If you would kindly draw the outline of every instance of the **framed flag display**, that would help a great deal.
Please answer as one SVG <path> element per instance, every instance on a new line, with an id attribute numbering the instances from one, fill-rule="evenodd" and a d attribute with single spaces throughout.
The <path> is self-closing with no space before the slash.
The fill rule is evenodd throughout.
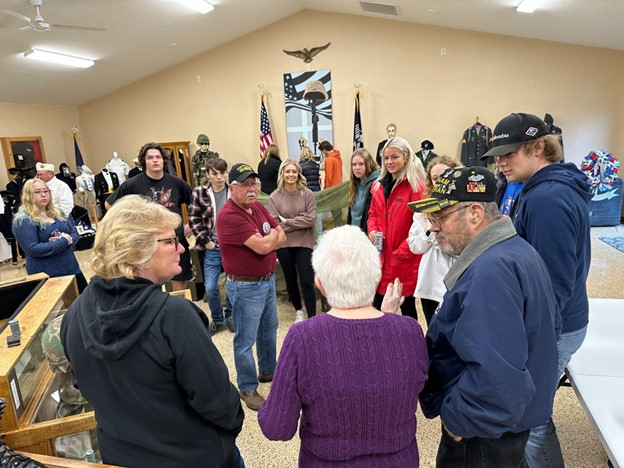
<path id="1" fill-rule="evenodd" d="M 300 152 L 299 140 L 302 136 L 309 142 L 309 146 L 315 156 L 320 157 L 320 152 L 317 144 L 322 140 L 333 142 L 331 73 L 328 69 L 316 71 L 294 72 L 284 74 L 284 87 L 288 151 L 288 156 L 298 161 Z"/>

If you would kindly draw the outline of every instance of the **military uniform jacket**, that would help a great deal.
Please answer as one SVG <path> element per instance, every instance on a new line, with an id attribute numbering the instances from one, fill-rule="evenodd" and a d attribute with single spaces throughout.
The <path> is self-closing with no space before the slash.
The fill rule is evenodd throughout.
<path id="1" fill-rule="evenodd" d="M 482 124 L 475 124 L 463 132 L 461 151 L 461 161 L 464 166 L 479 166 L 486 167 L 489 161 L 487 159 L 482 161 L 480 158 L 491 148 L 492 136 L 492 132 L 490 128 Z"/>
<path id="2" fill-rule="evenodd" d="M 219 153 L 211 151 L 204 153 L 198 150 L 192 157 L 192 182 L 194 187 L 199 187 L 207 182 L 207 177 L 205 173 L 205 169 L 206 161 L 210 158 L 215 158 L 219 157 Z"/>

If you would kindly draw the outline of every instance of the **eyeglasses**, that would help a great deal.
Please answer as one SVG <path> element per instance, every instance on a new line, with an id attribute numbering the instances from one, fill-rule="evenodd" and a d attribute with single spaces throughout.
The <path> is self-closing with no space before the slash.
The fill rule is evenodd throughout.
<path id="1" fill-rule="evenodd" d="M 232 182 L 231 186 L 232 185 L 233 185 L 244 188 L 245 189 L 258 189 L 261 187 L 261 183 L 258 181 L 254 181 L 256 182 L 242 184 L 237 182 Z"/>
<path id="2" fill-rule="evenodd" d="M 177 237 L 170 237 L 172 238 L 158 239 L 157 242 L 163 242 L 168 245 L 173 245 L 175 246 L 175 250 L 177 250 L 179 245 L 179 241 Z"/>
<path id="3" fill-rule="evenodd" d="M 470 207 L 472 205 L 467 205 L 458 209 L 451 211 L 448 212 L 443 215 L 439 216 L 429 216 L 428 219 L 431 224 L 438 229 L 442 228 L 442 224 L 443 220 L 452 214 L 466 209 Z"/>
<path id="4" fill-rule="evenodd" d="M 49 194 L 51 192 L 48 190 L 34 190 L 34 194 L 37 196 L 44 196 Z"/>

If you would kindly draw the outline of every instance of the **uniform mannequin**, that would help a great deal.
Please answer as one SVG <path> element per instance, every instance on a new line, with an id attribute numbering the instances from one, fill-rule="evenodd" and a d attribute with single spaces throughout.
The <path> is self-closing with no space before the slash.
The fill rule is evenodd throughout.
<path id="1" fill-rule="evenodd" d="M 135 166 L 135 167 L 129 171 L 128 175 L 128 179 L 134 177 L 142 172 L 142 170 L 139 164 L 139 162 L 138 158 L 133 159 Z"/>
<path id="2" fill-rule="evenodd" d="M 88 190 L 81 186 L 79 186 L 73 196 L 75 206 L 74 211 L 79 207 L 85 210 L 86 214 L 85 216 L 81 216 L 75 221 L 83 221 L 88 226 L 89 226 L 96 221 L 96 200 L 93 192 Z"/>
<path id="3" fill-rule="evenodd" d="M 199 148 L 193 156 L 192 159 L 192 181 L 194 188 L 203 185 L 207 180 L 205 168 L 205 161 L 209 158 L 215 158 L 220 156 L 217 152 L 210 151 L 210 140 L 204 133 L 197 136 L 197 144 Z"/>
<path id="4" fill-rule="evenodd" d="M 77 189 L 73 196 L 75 205 L 80 206 L 88 212 L 88 216 L 91 221 L 92 222 L 96 221 L 96 202 L 94 190 L 95 190 L 95 185 L 93 173 L 88 166 L 84 165 L 78 168 L 80 175 L 76 177 L 76 183 Z"/>
<path id="5" fill-rule="evenodd" d="M 95 176 L 95 193 L 96 197 L 100 203 L 103 215 L 106 211 L 105 202 L 109 195 L 113 193 L 120 185 L 118 175 L 114 172 L 110 171 L 106 168 L 103 168 L 101 172 Z"/>
<path id="6" fill-rule="evenodd" d="M 80 175 L 76 177 L 76 183 L 77 187 L 81 187 L 85 190 L 93 192 L 94 190 L 94 177 L 92 172 L 88 166 L 84 165 L 79 168 Z"/>
<path id="7" fill-rule="evenodd" d="M 59 167 L 59 173 L 56 174 L 56 177 L 60 180 L 66 183 L 70 188 L 72 192 L 76 192 L 76 174 L 70 171 L 69 167 L 66 163 L 62 163 Z"/>
<path id="8" fill-rule="evenodd" d="M 428 163 L 433 159 L 438 156 L 434 151 L 433 153 L 434 146 L 432 142 L 428 140 L 421 141 L 421 150 L 416 153 L 416 155 L 420 160 L 423 164 L 424 169 L 426 170 Z"/>
<path id="9" fill-rule="evenodd" d="M 124 160 L 120 158 L 117 152 L 113 152 L 113 158 L 107 163 L 106 168 L 110 171 L 116 174 L 118 179 L 119 183 L 123 183 L 126 179 L 130 170 L 129 166 Z"/>
<path id="10" fill-rule="evenodd" d="M 381 141 L 378 145 L 376 156 L 376 161 L 378 166 L 382 167 L 382 152 L 384 147 L 388 140 L 397 136 L 397 129 L 395 124 L 391 123 L 386 126 L 387 139 Z"/>

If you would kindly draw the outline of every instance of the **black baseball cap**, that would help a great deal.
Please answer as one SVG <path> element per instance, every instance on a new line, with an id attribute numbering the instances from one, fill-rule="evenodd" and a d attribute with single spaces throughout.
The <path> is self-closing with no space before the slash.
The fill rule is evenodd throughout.
<path id="1" fill-rule="evenodd" d="M 452 206 L 459 202 L 495 202 L 496 190 L 496 180 L 493 173 L 484 167 L 475 166 L 471 167 L 451 168 L 445 171 L 438 179 L 432 190 L 431 197 L 408 203 L 408 207 L 413 211 L 421 213 L 435 212 Z"/>
<path id="2" fill-rule="evenodd" d="M 228 183 L 231 184 L 234 182 L 242 182 L 251 176 L 260 177 L 248 164 L 244 163 L 238 163 L 233 165 L 229 172 L 228 177 Z"/>
<path id="3" fill-rule="evenodd" d="M 531 114 L 521 113 L 513 113 L 500 121 L 495 127 L 492 138 L 492 148 L 479 159 L 483 160 L 493 156 L 500 156 L 508 154 L 512 152 L 525 142 L 536 139 L 549 133 L 543 120 L 536 116 Z"/>

